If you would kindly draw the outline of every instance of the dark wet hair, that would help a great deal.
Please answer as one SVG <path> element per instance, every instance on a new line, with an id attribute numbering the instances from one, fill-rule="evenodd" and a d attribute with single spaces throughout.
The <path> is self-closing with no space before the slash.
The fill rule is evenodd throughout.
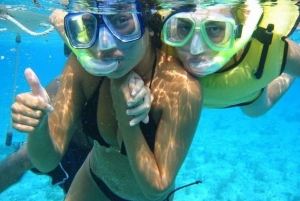
<path id="1" fill-rule="evenodd" d="M 160 33 L 162 28 L 162 24 L 161 17 L 160 15 L 156 13 L 152 14 L 152 11 L 159 9 L 159 6 L 156 0 L 137 0 L 140 6 L 142 14 L 144 25 L 149 27 L 149 31 L 153 32 L 153 36 L 151 38 L 151 44 L 155 46 L 153 47 L 160 48 L 161 48 L 162 44 L 161 38 L 160 37 Z"/>
<path id="2" fill-rule="evenodd" d="M 150 16 L 148 24 L 150 31 L 152 31 L 154 35 L 153 35 L 151 40 L 152 43 L 155 47 L 160 49 L 161 48 L 163 44 L 161 38 L 161 32 L 163 23 L 161 17 L 162 16 L 157 13 L 154 14 Z"/>
<path id="3" fill-rule="evenodd" d="M 247 6 L 244 4 L 235 4 L 237 5 L 232 5 L 230 11 L 237 24 L 244 24 L 246 19 L 246 13 L 248 12 L 247 10 Z"/>
<path id="4" fill-rule="evenodd" d="M 151 43 L 154 47 L 159 48 L 161 48 L 163 43 L 162 43 L 160 35 L 162 27 L 162 22 L 161 17 L 159 14 L 155 13 L 153 14 L 152 12 L 158 9 L 159 9 L 159 5 L 157 1 L 155 0 L 136 0 L 136 1 L 139 5 L 141 10 L 143 22 L 145 26 L 149 28 L 149 31 L 153 32 L 153 36 L 151 36 Z"/>

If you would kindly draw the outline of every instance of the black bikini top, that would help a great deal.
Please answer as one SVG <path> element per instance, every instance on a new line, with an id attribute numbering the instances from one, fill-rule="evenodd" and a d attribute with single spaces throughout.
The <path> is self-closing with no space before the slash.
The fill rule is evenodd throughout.
<path id="1" fill-rule="evenodd" d="M 108 149 L 111 145 L 106 142 L 105 141 L 102 137 L 97 124 L 97 110 L 99 94 L 99 91 L 103 82 L 104 78 L 102 78 L 99 83 L 98 87 L 97 88 L 90 99 L 87 101 L 84 107 L 82 114 L 82 119 L 81 117 L 83 131 L 85 135 L 95 140 L 102 146 L 108 147 Z M 143 122 L 140 122 L 139 125 L 146 141 L 149 147 L 152 152 L 154 151 L 154 146 L 157 127 L 157 126 L 153 118 L 149 112 L 149 120 L 148 124 L 144 124 Z M 152 70 L 151 79 L 149 87 L 151 90 L 151 86 L 155 71 L 156 65 L 156 56 L 155 54 L 155 59 Z M 126 151 L 124 143 L 122 141 L 121 150 L 121 154 L 126 155 Z"/>

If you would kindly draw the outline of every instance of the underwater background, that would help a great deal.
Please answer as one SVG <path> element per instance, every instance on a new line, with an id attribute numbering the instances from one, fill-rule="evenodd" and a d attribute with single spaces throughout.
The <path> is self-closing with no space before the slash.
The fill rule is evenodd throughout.
<path id="1" fill-rule="evenodd" d="M 203 109 L 200 122 L 192 146 L 176 180 L 177 187 L 201 180 L 201 184 L 191 186 L 175 192 L 175 201 L 235 201 L 300 201 L 300 82 L 299 78 L 280 101 L 264 116 L 257 118 L 251 118 L 244 115 L 239 108 L 221 109 Z M 44 86 L 48 84 L 53 78 L 60 74 L 66 60 L 63 50 L 63 42 L 55 31 L 48 35 L 39 37 L 34 37 L 21 32 L 21 43 L 15 43 L 16 32 L 0 32 L 0 157 L 0 161 L 17 149 L 19 142 L 26 141 L 26 135 L 10 129 L 10 108 L 14 95 L 30 90 L 25 80 L 24 73 L 25 68 L 30 67 L 35 71 Z M 57 186 L 51 186 L 50 178 L 46 176 L 36 175 L 31 172 L 27 172 L 20 182 L 0 194 L 0 201 L 31 201 L 35 200 L 54 201 L 63 200 L 63 191 Z M 5 146 L 6 133 L 11 130 L 13 134 L 13 144 L 9 147 Z M 296 30 L 290 38 L 300 44 L 300 31 Z M 10 2 L 1 0 L 0 4 Z"/>

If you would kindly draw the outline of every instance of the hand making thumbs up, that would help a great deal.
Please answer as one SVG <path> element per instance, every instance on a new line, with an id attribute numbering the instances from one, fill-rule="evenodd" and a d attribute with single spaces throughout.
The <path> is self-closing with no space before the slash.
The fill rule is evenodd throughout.
<path id="1" fill-rule="evenodd" d="M 25 75 L 27 82 L 32 90 L 31 92 L 22 93 L 16 96 L 15 102 L 13 103 L 11 108 L 12 112 L 11 116 L 13 123 L 13 127 L 17 130 L 21 132 L 25 132 L 29 133 L 34 131 L 40 124 L 45 117 L 46 117 L 48 113 L 53 111 L 53 107 L 50 104 L 50 100 L 48 95 L 46 91 L 42 85 L 41 85 L 39 80 L 35 73 L 29 67 L 25 71 Z"/>

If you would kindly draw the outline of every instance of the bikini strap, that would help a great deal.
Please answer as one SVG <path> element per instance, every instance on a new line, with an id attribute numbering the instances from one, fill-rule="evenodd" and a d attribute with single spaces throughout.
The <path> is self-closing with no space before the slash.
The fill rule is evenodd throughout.
<path id="1" fill-rule="evenodd" d="M 149 87 L 151 90 L 151 87 L 154 76 L 156 68 L 157 54 L 155 49 L 155 57 L 154 62 L 152 66 L 151 78 L 150 81 Z"/>
<path id="2" fill-rule="evenodd" d="M 184 185 L 175 189 L 171 192 L 169 193 L 167 197 L 164 201 L 169 201 L 169 197 L 177 191 L 183 188 L 189 187 L 189 186 L 201 183 L 203 182 L 198 180 L 196 181 L 186 185 Z"/>

